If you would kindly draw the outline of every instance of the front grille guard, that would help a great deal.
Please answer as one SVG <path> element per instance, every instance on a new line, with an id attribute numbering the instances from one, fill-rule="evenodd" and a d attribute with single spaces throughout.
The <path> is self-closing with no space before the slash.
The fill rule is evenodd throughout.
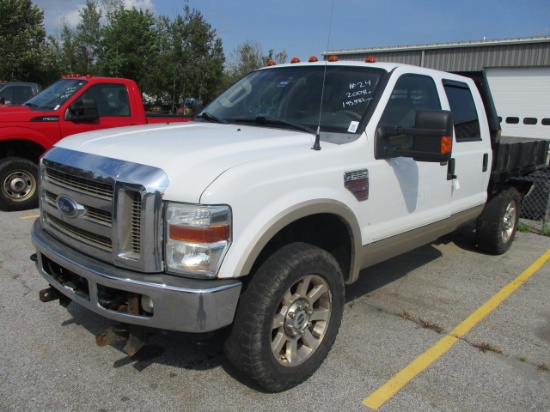
<path id="1" fill-rule="evenodd" d="M 118 267 L 149 273 L 161 272 L 163 268 L 162 243 L 163 239 L 162 214 L 162 195 L 169 182 L 165 172 L 158 168 L 54 147 L 42 158 L 40 170 L 41 175 L 40 198 L 41 219 L 44 229 L 70 247 Z"/>

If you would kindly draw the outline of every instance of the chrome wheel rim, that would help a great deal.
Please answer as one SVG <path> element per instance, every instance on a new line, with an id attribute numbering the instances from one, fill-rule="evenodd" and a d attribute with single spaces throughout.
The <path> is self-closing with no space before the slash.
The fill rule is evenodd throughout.
<path id="1" fill-rule="evenodd" d="M 5 177 L 2 186 L 2 190 L 5 196 L 8 197 L 14 201 L 23 201 L 31 197 L 36 189 L 36 185 L 34 177 L 32 174 L 24 170 L 14 170 Z"/>
<path id="2" fill-rule="evenodd" d="M 501 231 L 502 238 L 505 243 L 508 242 L 512 235 L 514 230 L 517 217 L 517 206 L 515 201 L 511 201 L 508 205 L 504 214 L 502 224 L 502 233 Z"/>
<path id="3" fill-rule="evenodd" d="M 272 323 L 272 338 L 271 347 L 274 357 L 281 365 L 291 367 L 301 364 L 314 354 L 321 343 L 327 332 L 332 310 L 332 298 L 329 286 L 325 279 L 318 275 L 311 274 L 300 279 L 287 290 L 280 302 Z"/>

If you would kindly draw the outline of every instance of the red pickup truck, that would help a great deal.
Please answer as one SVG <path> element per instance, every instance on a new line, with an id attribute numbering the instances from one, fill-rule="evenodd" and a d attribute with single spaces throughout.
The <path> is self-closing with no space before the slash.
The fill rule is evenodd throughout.
<path id="1" fill-rule="evenodd" d="M 37 167 L 40 156 L 56 142 L 67 136 L 86 131 L 124 126 L 160 123 L 185 122 L 191 119 L 191 115 L 160 115 L 146 113 L 140 91 L 136 83 L 132 80 L 119 78 L 95 77 L 89 76 L 66 76 L 26 102 L 23 106 L 4 106 L 0 108 L 0 209 L 6 211 L 23 210 L 37 206 Z"/>

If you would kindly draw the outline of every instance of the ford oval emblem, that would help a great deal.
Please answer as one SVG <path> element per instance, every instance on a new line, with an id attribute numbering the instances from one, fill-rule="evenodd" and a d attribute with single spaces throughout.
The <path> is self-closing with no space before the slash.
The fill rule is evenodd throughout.
<path id="1" fill-rule="evenodd" d="M 57 197 L 56 202 L 59 211 L 65 216 L 72 218 L 76 217 L 81 210 L 83 210 L 83 206 L 80 205 L 70 197 L 66 195 L 61 195 Z"/>

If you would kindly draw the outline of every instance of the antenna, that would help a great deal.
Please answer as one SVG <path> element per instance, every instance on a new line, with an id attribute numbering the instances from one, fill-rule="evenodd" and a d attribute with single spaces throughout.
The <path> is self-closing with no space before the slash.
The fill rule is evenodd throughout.
<path id="1" fill-rule="evenodd" d="M 321 150 L 320 141 L 320 128 L 322 116 L 323 103 L 325 84 L 328 60 L 325 60 L 322 87 L 320 102 L 319 107 L 319 112 L 318 123 L 315 138 L 314 144 L 312 149 L 317 151 Z M 331 5 L 331 9 L 327 42 L 326 50 L 329 50 L 329 44 L 330 40 L 334 6 L 334 0 L 332 0 Z"/>

